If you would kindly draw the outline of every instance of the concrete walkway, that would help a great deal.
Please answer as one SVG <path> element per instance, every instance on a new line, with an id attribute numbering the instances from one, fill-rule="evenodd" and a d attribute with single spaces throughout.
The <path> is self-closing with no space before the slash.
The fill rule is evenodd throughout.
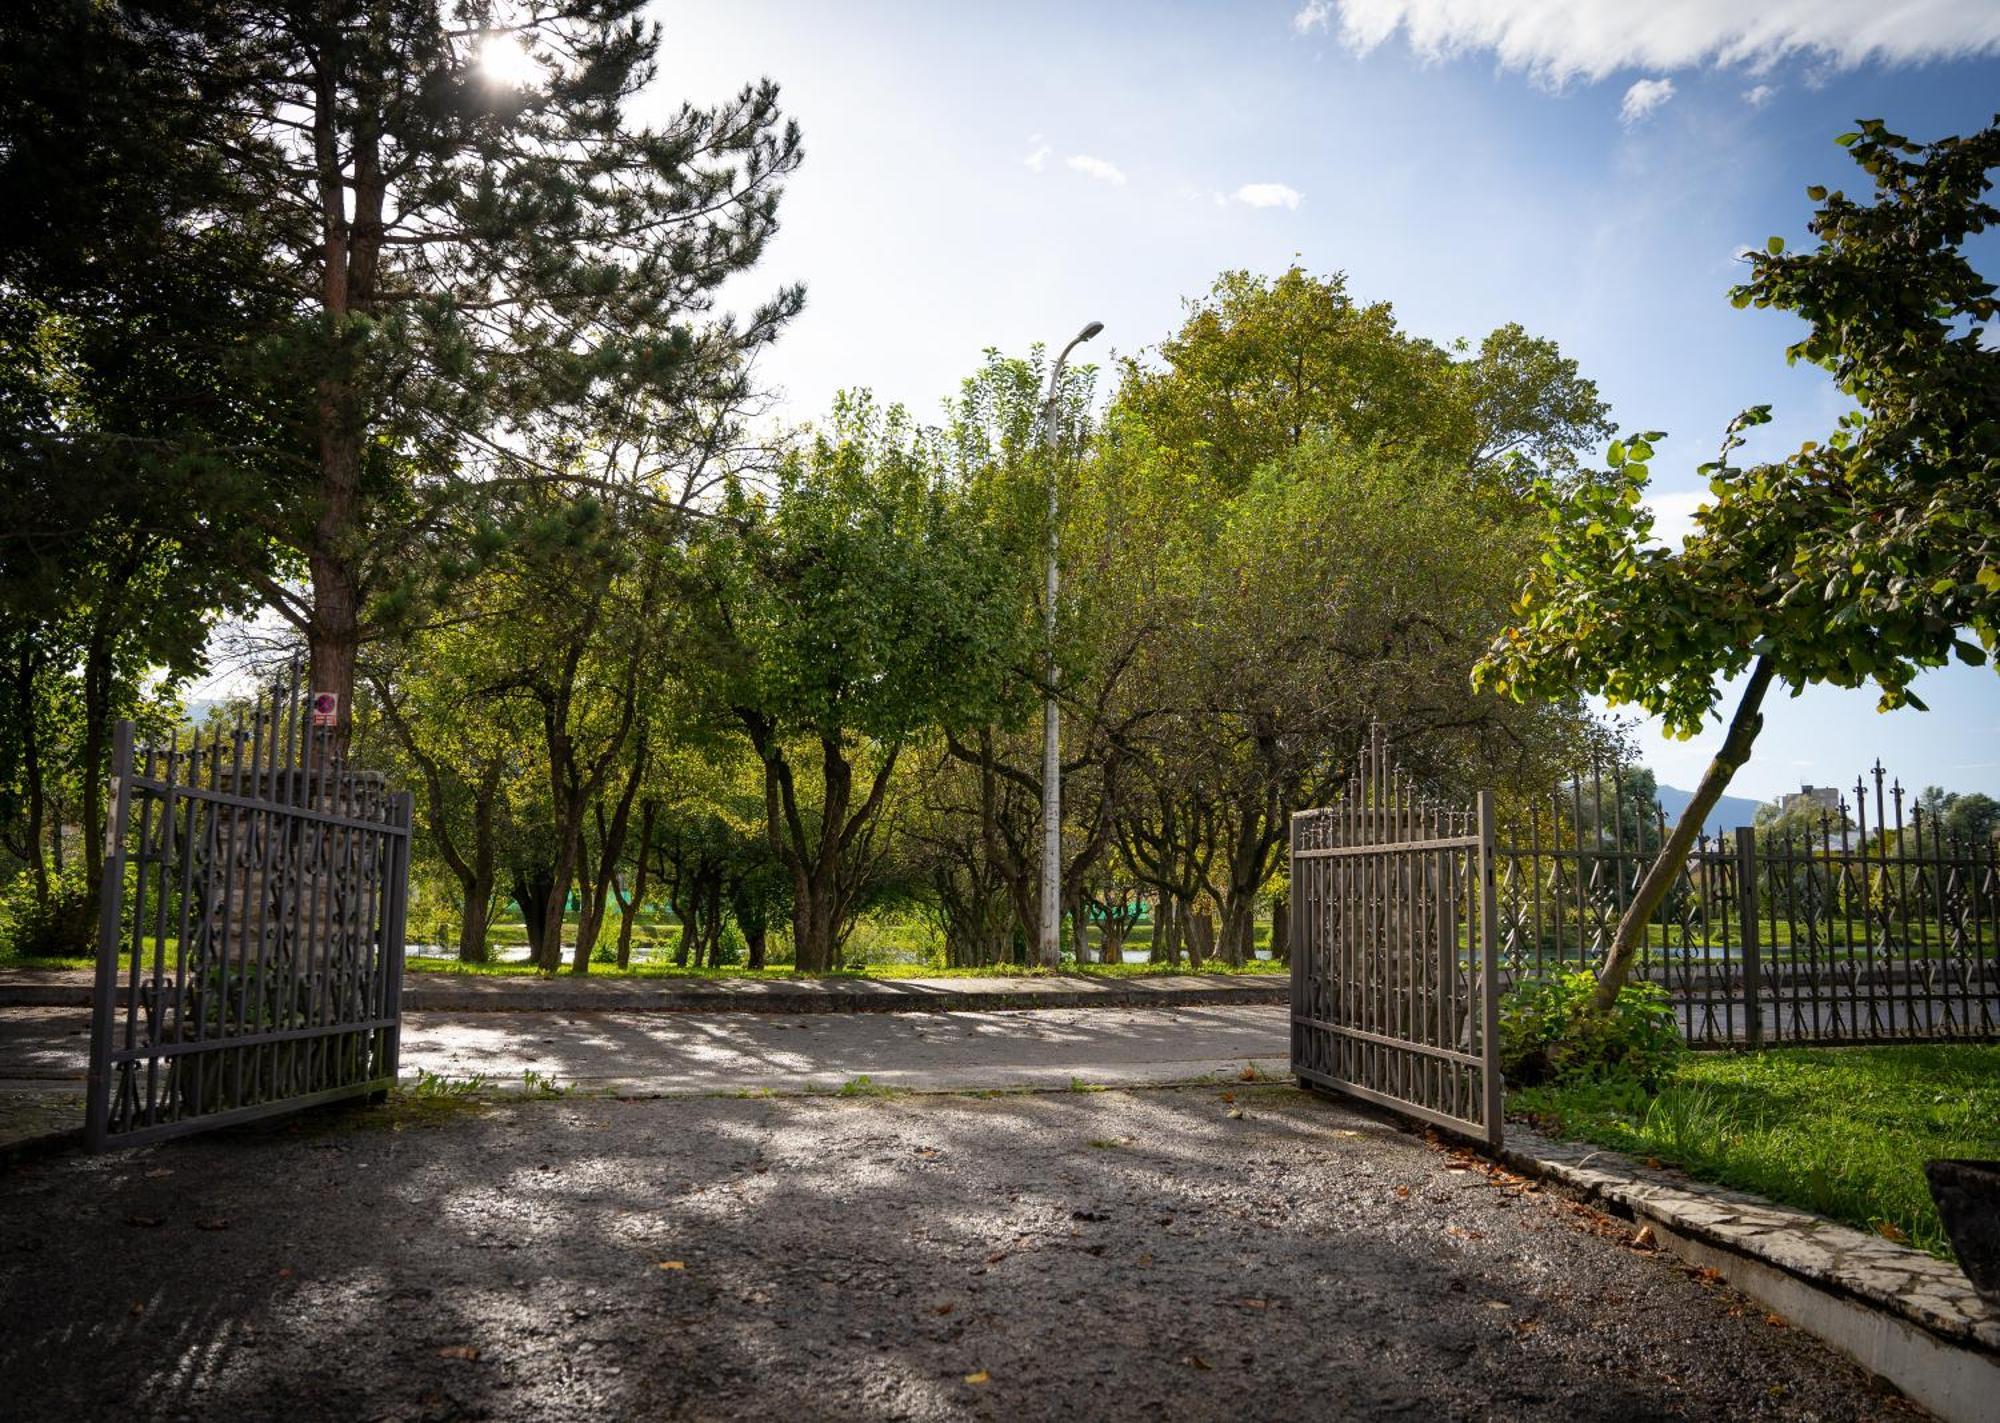
<path id="1" fill-rule="evenodd" d="M 406 1082 L 425 1072 L 460 1082 L 478 1078 L 495 1087 L 519 1087 L 528 1071 L 565 1085 L 635 1095 L 859 1090 L 864 1087 L 925 1091 L 1070 1087 L 1074 1084 L 1132 1086 L 1286 1072 L 1288 1032 L 1284 1007 L 1238 1005 L 1155 1009 L 1102 1008 L 914 1014 L 411 1013 L 405 1020 L 401 1065 Z M 0 1010 L 0 1144 L 80 1123 L 90 1014 L 77 1008 Z"/>
<path id="2" fill-rule="evenodd" d="M 973 978 L 697 978 L 589 976 L 485 975 L 414 971 L 404 974 L 404 1012 L 568 1011 L 573 1012 L 764 1012 L 794 1014 L 823 1012 L 970 1011 L 1096 1007 L 1154 1008 L 1214 1004 L 1279 1004 L 1288 1001 L 1289 983 L 1285 975 L 1159 975 L 1116 977 L 1075 974 Z M 87 970 L 0 970 L 0 1007 L 90 1007 L 93 975 Z"/>

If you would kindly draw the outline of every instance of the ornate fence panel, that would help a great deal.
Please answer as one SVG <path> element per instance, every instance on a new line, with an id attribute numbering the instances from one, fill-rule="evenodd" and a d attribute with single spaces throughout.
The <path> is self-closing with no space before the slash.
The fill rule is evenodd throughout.
<path id="1" fill-rule="evenodd" d="M 1425 803 L 1390 759 L 1377 731 L 1342 797 L 1331 808 L 1302 812 L 1292 819 L 1292 1070 L 1301 1081 L 1367 1099 L 1432 1123 L 1497 1145 L 1503 1132 L 1498 1054 L 1492 797 L 1483 791 L 1471 810 L 1448 809 Z"/>
<path id="2" fill-rule="evenodd" d="M 257 709 L 246 727 L 140 747 L 130 721 L 117 727 L 93 1015 L 86 1134 L 91 1149 L 142 1142 L 386 1089 L 396 1080 L 411 798 L 329 754 L 294 671 Z"/>
<path id="3" fill-rule="evenodd" d="M 1914 806 L 1905 814 L 1905 791 L 1877 764 L 1836 807 L 1823 807 L 1815 824 L 1792 825 L 1788 834 L 1739 834 L 1752 892 L 1747 928 L 1761 944 L 1762 966 L 1753 1020 L 1761 1042 L 1822 1043 L 1991 1039 L 2000 1036 L 2000 847 L 1991 839 L 1955 839 L 1941 832 L 1936 815 Z"/>
<path id="4" fill-rule="evenodd" d="M 1774 834 L 1745 827 L 1723 836 L 1700 835 L 1650 925 L 1635 978 L 1661 986 L 1671 998 L 1686 1041 L 1697 1047 L 1990 1038 L 2000 1035 L 2000 870 L 1993 841 L 1950 841 L 1924 811 L 1903 815 L 1903 793 L 1877 765 L 1873 788 L 1857 780 L 1853 798 L 1825 808 L 1811 823 Z M 1601 768 L 1520 809 L 1499 833 L 1497 897 L 1502 987 L 1545 974 L 1598 969 L 1625 909 L 1668 834 L 1658 803 L 1634 797 L 1625 772 Z"/>

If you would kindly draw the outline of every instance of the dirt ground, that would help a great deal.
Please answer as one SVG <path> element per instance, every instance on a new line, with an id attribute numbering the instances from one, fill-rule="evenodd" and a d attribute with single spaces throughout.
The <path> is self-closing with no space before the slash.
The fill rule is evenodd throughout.
<path id="1" fill-rule="evenodd" d="M 31 1159 L 0 1178 L 0 1411 L 13 1418 L 559 1419 L 1224 1418 L 1845 1419 L 1916 1416 L 1852 1366 L 1711 1280 L 1626 1244 L 1631 1229 L 1414 1137 L 1386 1119 L 1282 1086 L 943 1096 L 435 1101 L 339 1110 L 108 1156 Z"/>

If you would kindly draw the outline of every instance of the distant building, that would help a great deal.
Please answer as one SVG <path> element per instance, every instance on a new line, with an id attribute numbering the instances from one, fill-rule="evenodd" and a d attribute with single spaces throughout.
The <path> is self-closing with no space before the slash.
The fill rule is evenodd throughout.
<path id="1" fill-rule="evenodd" d="M 1797 808 L 1816 807 L 1837 815 L 1841 809 L 1841 791 L 1830 787 L 1816 787 L 1806 783 L 1796 794 L 1782 794 L 1777 797 L 1777 802 L 1780 813 L 1788 813 Z"/>

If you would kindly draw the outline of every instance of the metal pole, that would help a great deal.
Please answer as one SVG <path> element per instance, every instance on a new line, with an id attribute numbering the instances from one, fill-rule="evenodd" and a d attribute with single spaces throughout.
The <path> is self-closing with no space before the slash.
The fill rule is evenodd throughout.
<path id="1" fill-rule="evenodd" d="M 1762 1002 L 1763 996 L 1761 949 L 1759 938 L 1758 904 L 1759 900 L 1755 829 L 1747 826 L 1737 828 L 1735 839 L 1737 862 L 1737 902 L 1741 940 L 1745 1035 L 1747 1048 L 1754 1051 L 1763 1046 Z"/>
<path id="2" fill-rule="evenodd" d="M 1059 674 L 1055 652 L 1059 582 L 1058 485 L 1055 462 L 1059 380 L 1071 349 L 1101 332 L 1103 323 L 1092 321 L 1065 346 L 1052 366 L 1047 398 L 1044 405 L 1041 436 L 1048 463 L 1048 523 L 1044 621 L 1046 661 L 1045 668 L 1043 760 L 1043 830 L 1038 957 L 1043 966 L 1054 969 L 1060 963 L 1061 885 L 1061 827 L 1060 712 L 1056 694 Z"/>

